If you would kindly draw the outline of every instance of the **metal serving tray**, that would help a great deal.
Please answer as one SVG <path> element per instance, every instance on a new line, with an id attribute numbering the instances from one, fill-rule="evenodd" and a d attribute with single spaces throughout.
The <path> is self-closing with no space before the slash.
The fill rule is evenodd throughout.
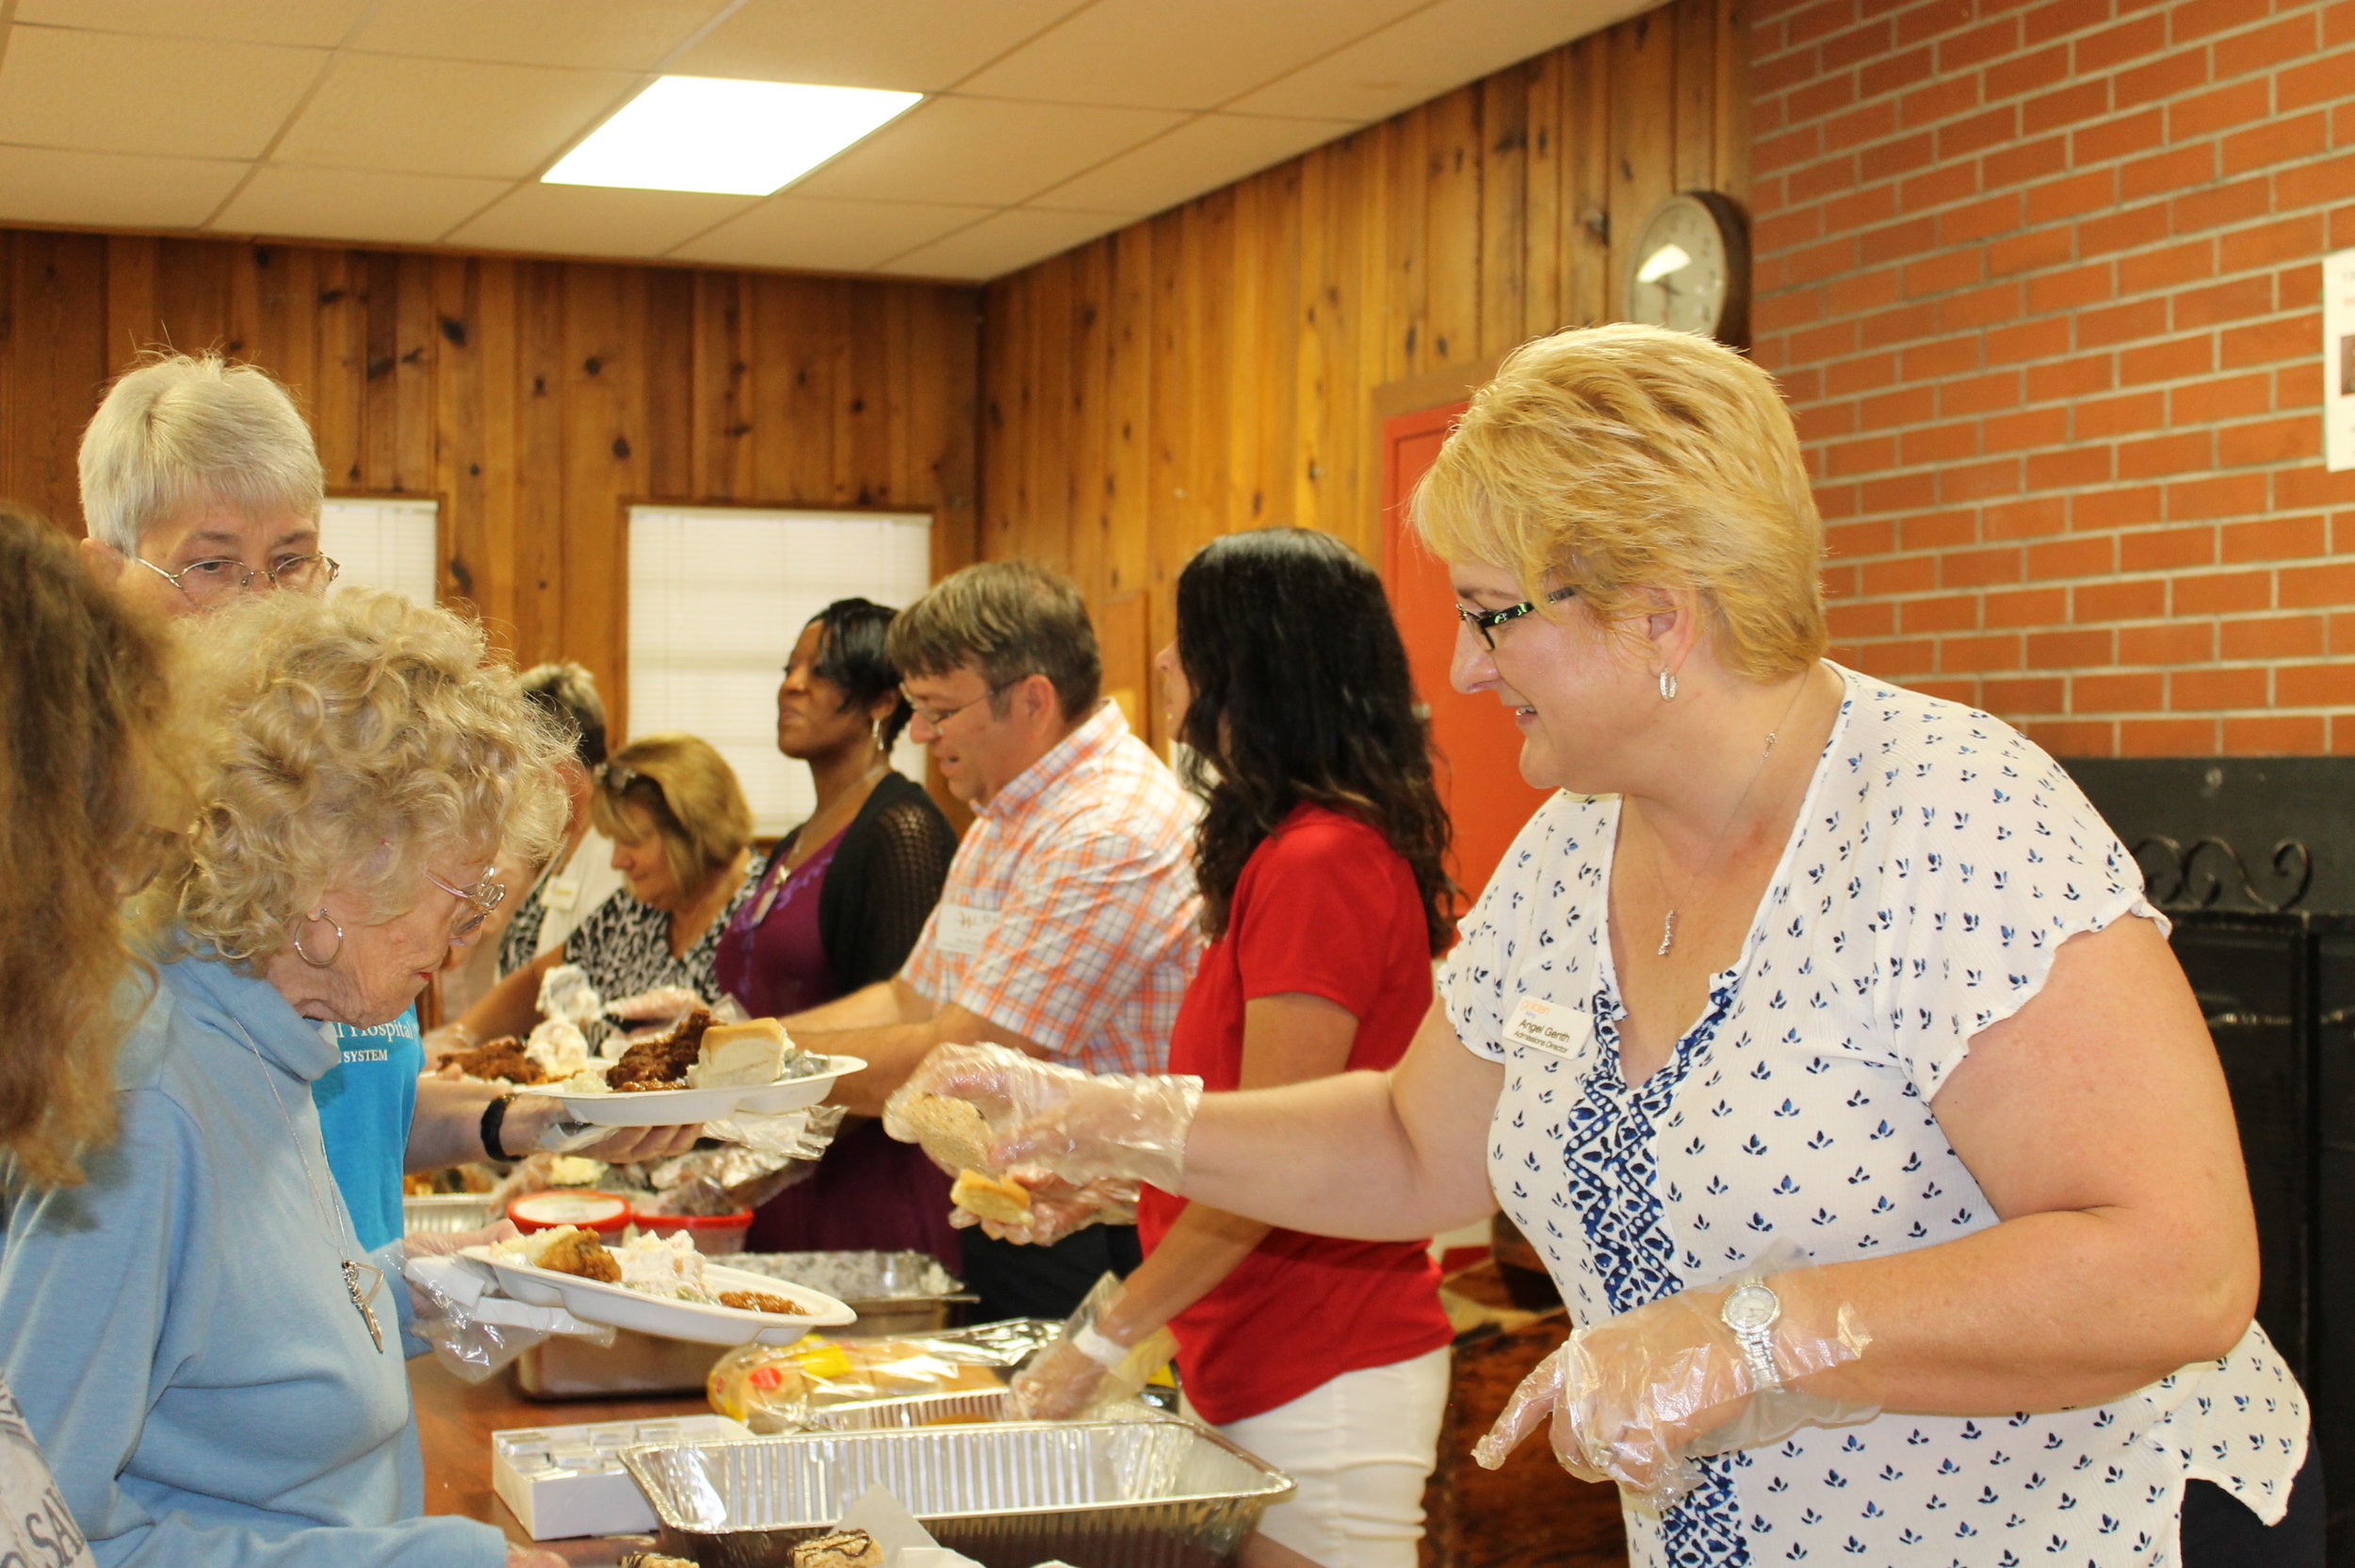
<path id="1" fill-rule="evenodd" d="M 859 1314 L 856 1324 L 835 1332 L 836 1337 L 871 1337 L 928 1334 L 948 1327 L 952 1305 L 979 1301 L 935 1257 L 922 1252 L 840 1252 L 747 1253 L 731 1260 L 730 1266 L 804 1285 L 842 1301 Z"/>
<path id="2" fill-rule="evenodd" d="M 486 1195 L 475 1193 L 405 1195 L 403 1197 L 404 1230 L 409 1234 L 448 1234 L 477 1230 L 491 1224 L 495 1217 Z"/>
<path id="3" fill-rule="evenodd" d="M 1004 1389 L 983 1389 L 902 1397 L 829 1406 L 812 1413 L 804 1429 L 812 1431 L 871 1431 L 942 1426 L 1004 1423 Z M 1142 1401 L 1127 1401 L 1098 1412 L 1096 1420 L 1173 1419 L 1170 1414 Z"/>
<path id="4" fill-rule="evenodd" d="M 1293 1492 L 1291 1479 L 1202 1426 L 1182 1418 L 937 1427 L 909 1431 L 794 1434 L 736 1442 L 642 1447 L 624 1450 L 623 1461 L 655 1505 L 665 1551 L 683 1552 L 706 1568 L 786 1568 L 796 1542 L 831 1530 L 845 1506 L 872 1485 L 885 1486 L 942 1544 L 992 1568 L 1026 1568 L 1048 1559 L 1125 1568 L 1219 1568 L 1231 1563 L 1266 1510 Z"/>

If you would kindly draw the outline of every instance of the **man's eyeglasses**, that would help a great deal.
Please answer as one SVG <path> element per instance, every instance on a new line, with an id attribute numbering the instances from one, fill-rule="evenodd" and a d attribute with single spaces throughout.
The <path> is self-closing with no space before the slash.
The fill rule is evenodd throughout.
<path id="1" fill-rule="evenodd" d="M 1487 649 L 1492 652 L 1496 650 L 1495 632 L 1503 625 L 1535 612 L 1538 606 L 1535 601 L 1524 601 L 1518 604 L 1491 611 L 1480 611 L 1458 606 L 1455 611 L 1461 622 L 1477 633 Z M 1565 587 L 1547 594 L 1547 603 L 1558 603 L 1574 595 L 1576 589 Z"/>
<path id="2" fill-rule="evenodd" d="M 903 687 L 900 696 L 910 704 L 912 720 L 920 721 L 934 731 L 940 730 L 947 720 L 979 703 L 996 697 L 1029 676 L 1025 675 L 989 688 L 981 695 L 965 703 L 947 708 L 933 707 L 918 704 Z"/>
<path id="3" fill-rule="evenodd" d="M 223 603 L 247 590 L 256 576 L 267 577 L 273 587 L 309 592 L 323 591 L 339 574 L 338 563 L 320 553 L 287 558 L 269 568 L 255 569 L 229 557 L 200 559 L 173 573 L 136 556 L 130 558 L 173 585 L 193 603 L 203 606 Z"/>
<path id="4" fill-rule="evenodd" d="M 450 935 L 452 942 L 463 941 L 481 928 L 487 918 L 503 901 L 507 891 L 505 885 L 487 875 L 471 891 L 460 889 L 442 881 L 429 870 L 423 874 L 433 886 L 459 899 L 471 910 L 452 926 Z"/>

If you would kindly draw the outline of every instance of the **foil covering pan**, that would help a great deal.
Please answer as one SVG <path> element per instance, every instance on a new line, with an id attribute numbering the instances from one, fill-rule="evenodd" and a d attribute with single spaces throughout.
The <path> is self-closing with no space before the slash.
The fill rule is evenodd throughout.
<path id="1" fill-rule="evenodd" d="M 647 1446 L 624 1450 L 623 1461 L 656 1506 L 664 1549 L 690 1556 L 705 1568 L 788 1568 L 794 1543 L 830 1530 L 847 1504 L 874 1484 L 889 1489 L 942 1544 L 992 1568 L 1027 1568 L 1048 1559 L 1134 1568 L 1220 1568 L 1232 1562 L 1266 1509 L 1292 1494 L 1291 1479 L 1202 1426 L 1180 1418 L 935 1427 L 905 1431 L 793 1434 L 738 1442 Z"/>

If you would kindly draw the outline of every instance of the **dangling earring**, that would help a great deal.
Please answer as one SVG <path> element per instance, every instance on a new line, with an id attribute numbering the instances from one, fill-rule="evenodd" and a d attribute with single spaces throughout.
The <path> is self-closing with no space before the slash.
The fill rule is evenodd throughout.
<path id="1" fill-rule="evenodd" d="M 884 736 L 883 720 L 879 718 L 870 719 L 870 736 L 875 749 L 880 752 L 887 753 L 889 749 Z"/>
<path id="2" fill-rule="evenodd" d="M 316 968 L 327 968 L 333 966 L 344 944 L 345 934 L 340 925 L 331 918 L 323 905 L 309 916 L 309 920 L 326 923 L 334 930 L 337 940 L 335 949 L 326 959 L 315 958 L 302 946 L 301 933 L 298 930 L 293 941 L 294 949 L 303 962 Z"/>
<path id="3" fill-rule="evenodd" d="M 1664 702 L 1673 700 L 1677 694 L 1679 688 L 1677 676 L 1673 671 L 1665 668 L 1659 672 L 1658 685 L 1660 697 Z"/>

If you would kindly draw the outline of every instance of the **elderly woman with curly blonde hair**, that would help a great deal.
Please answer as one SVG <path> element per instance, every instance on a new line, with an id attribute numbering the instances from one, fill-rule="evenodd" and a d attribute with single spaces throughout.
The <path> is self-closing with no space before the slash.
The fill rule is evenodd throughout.
<path id="1" fill-rule="evenodd" d="M 1416 518 L 1457 594 L 1454 685 L 1494 701 L 1519 736 L 1521 775 L 1549 789 L 1443 961 L 1437 1001 L 1398 1067 L 1262 1091 L 1202 1095 L 1189 1080 L 1074 1081 L 1029 1059 L 946 1055 L 901 1091 L 957 1090 L 998 1113 L 999 1165 L 1029 1159 L 1071 1182 L 1129 1175 L 1261 1221 L 1353 1238 L 1426 1236 L 1502 1207 L 1544 1255 L 1577 1325 L 1474 1452 L 1491 1464 L 1537 1431 L 1573 1473 L 1622 1485 L 1632 1565 L 1818 1562 L 2320 1564 L 2322 1508 L 2303 1396 L 2252 1316 L 2259 1265 L 2247 1181 L 2216 1049 L 2131 857 L 2055 761 L 2002 720 L 1827 662 L 1821 529 L 1792 419 L 1764 372 L 1714 343 L 1651 328 L 1569 331 L 1522 347 L 1472 402 L 1421 489 Z"/>
<path id="2" fill-rule="evenodd" d="M 564 811 L 554 773 L 562 742 L 541 728 L 470 622 L 393 595 L 354 589 L 333 599 L 279 593 L 225 610 L 183 648 L 181 703 L 199 737 L 188 759 L 196 809 L 138 906 L 154 969 L 116 1066 L 115 1142 L 83 1154 L 81 1186 L 10 1185 L 0 1251 L 0 1363 L 98 1563 L 481 1565 L 545 1561 L 544 1553 L 511 1553 L 498 1530 L 465 1520 L 421 1518 L 422 1479 L 399 1333 L 404 1290 L 359 1246 L 329 1168 L 308 1087 L 336 1060 L 326 1024 L 371 1025 L 398 1015 L 500 896 L 485 870 L 501 851 L 532 860 L 552 849 Z"/>

